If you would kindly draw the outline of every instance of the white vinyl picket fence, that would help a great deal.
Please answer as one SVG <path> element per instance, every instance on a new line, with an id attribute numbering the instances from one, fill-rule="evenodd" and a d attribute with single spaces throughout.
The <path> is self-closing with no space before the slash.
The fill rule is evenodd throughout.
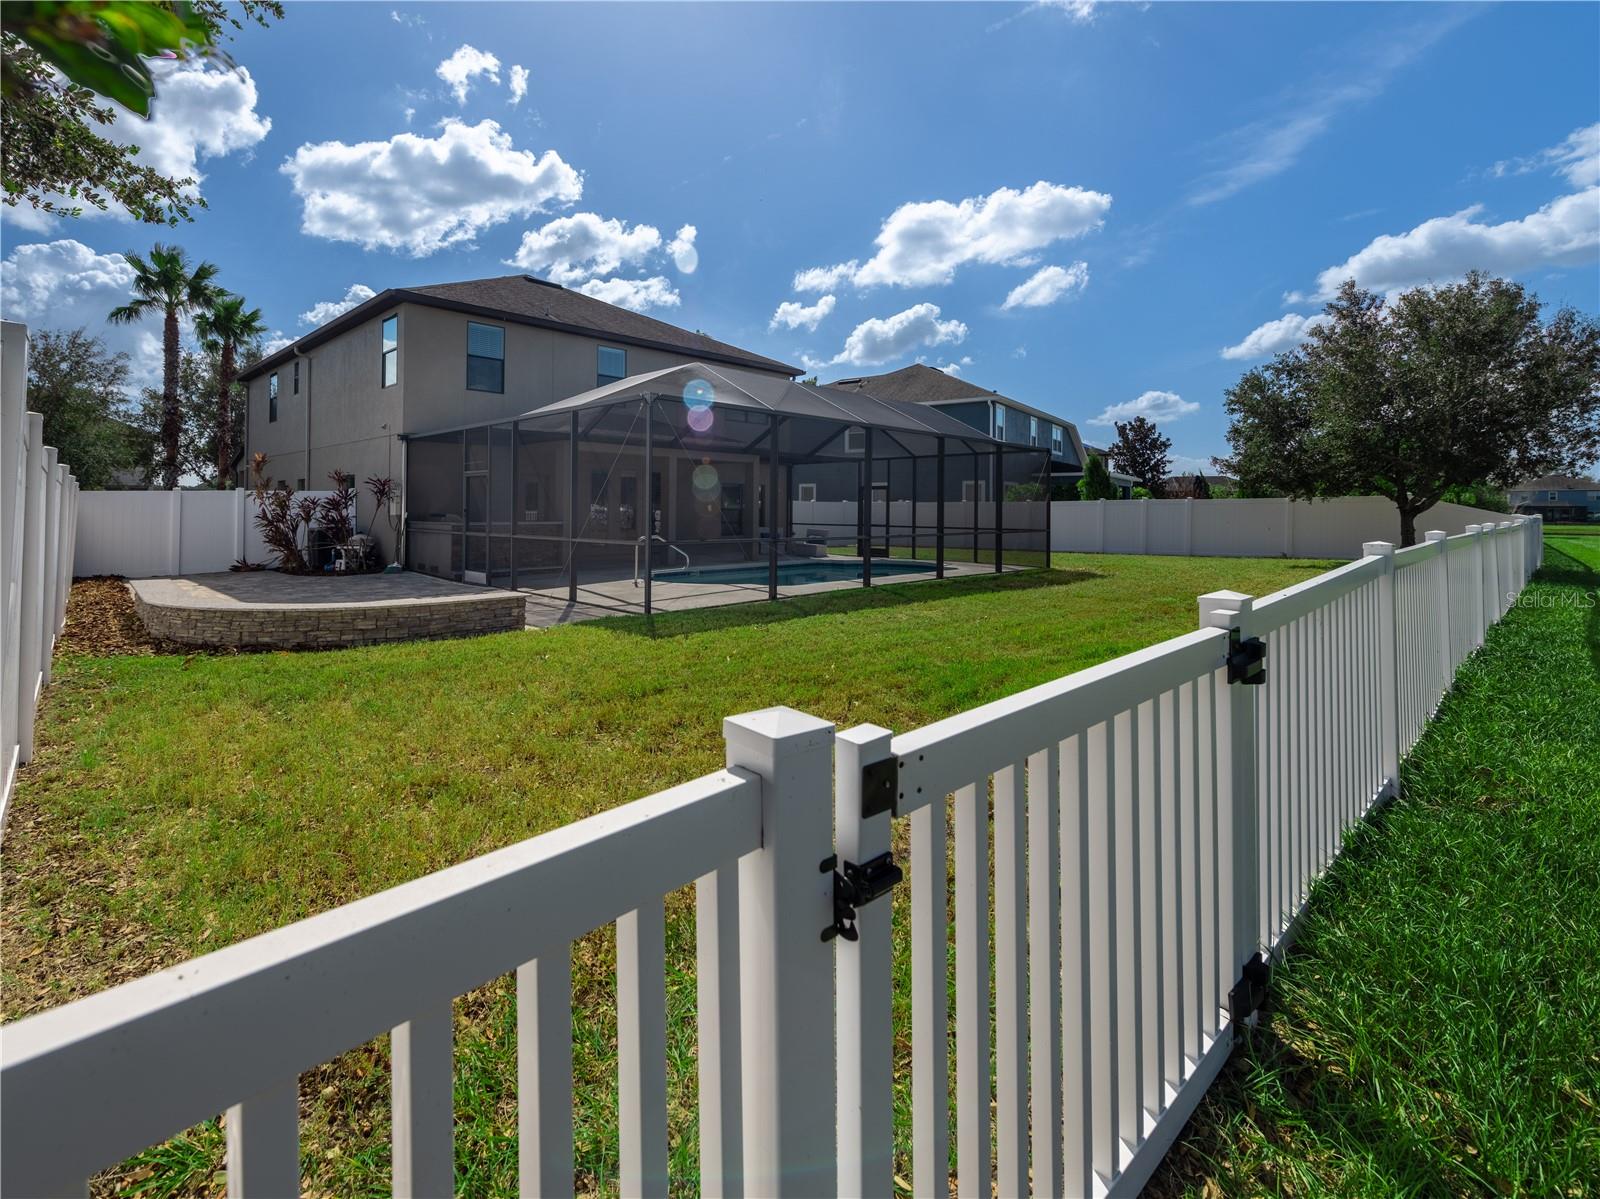
<path id="1" fill-rule="evenodd" d="M 440 1196 L 453 1190 L 451 1000 L 515 969 L 521 1194 L 573 1194 L 572 941 L 615 922 L 621 1194 L 665 1195 L 668 1187 L 664 896 L 692 882 L 696 891 L 700 1191 L 711 1196 L 890 1195 L 894 1190 L 890 900 L 837 906 L 893 884 L 892 821 L 909 821 L 912 1142 L 910 1180 L 916 1194 L 973 1196 L 1137 1194 L 1227 1057 L 1265 965 L 1288 944 L 1313 882 L 1338 853 L 1349 827 L 1398 787 L 1399 766 L 1466 657 L 1541 562 L 1541 524 L 1528 520 L 1479 527 L 1399 552 L 1379 542 L 1353 563 L 1260 600 L 1228 591 L 1200 597 L 1197 631 L 901 735 L 868 725 L 845 730 L 784 707 L 728 718 L 724 770 L 6 1028 L 0 1051 L 0 1190 L 14 1195 L 84 1194 L 87 1175 L 226 1108 L 229 1195 L 292 1195 L 300 1185 L 296 1095 L 300 1073 L 384 1032 L 391 1033 L 395 1194 Z M 950 938 L 956 956 L 953 1064 L 947 994 Z M 954 903 L 945 882 L 953 848 Z"/>
<path id="2" fill-rule="evenodd" d="M 18 769 L 33 758 L 34 720 L 39 699 L 50 679 L 53 648 L 64 623 L 71 578 L 80 491 L 68 466 L 58 461 L 57 449 L 43 444 L 43 416 L 26 410 L 27 349 L 25 327 L 5 321 L 0 356 L 0 604 L 0 799 L 0 834 L 3 829 Z"/>

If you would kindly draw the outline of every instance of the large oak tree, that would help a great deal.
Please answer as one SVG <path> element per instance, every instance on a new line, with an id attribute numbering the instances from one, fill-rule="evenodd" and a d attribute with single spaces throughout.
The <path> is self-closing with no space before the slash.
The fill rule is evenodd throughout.
<path id="1" fill-rule="evenodd" d="M 1305 344 L 1248 373 L 1227 394 L 1231 456 L 1214 460 L 1218 468 L 1239 478 L 1243 495 L 1274 491 L 1300 498 L 1361 494 L 1387 495 L 1398 508 L 1402 545 L 1416 543 L 1416 518 L 1454 488 L 1485 483 L 1505 488 L 1524 478 L 1552 473 L 1580 473 L 1600 455 L 1600 325 L 1569 308 L 1544 319 L 1541 303 L 1517 283 L 1474 272 L 1460 283 L 1412 289 L 1388 301 L 1347 281 Z"/>

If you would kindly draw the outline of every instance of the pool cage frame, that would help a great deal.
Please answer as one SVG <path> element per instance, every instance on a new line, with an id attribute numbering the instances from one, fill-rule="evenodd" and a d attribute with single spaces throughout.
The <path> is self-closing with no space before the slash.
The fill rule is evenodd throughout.
<path id="1" fill-rule="evenodd" d="M 873 586 L 874 562 L 900 556 L 932 563 L 932 577 L 943 579 L 951 562 L 993 567 L 992 573 L 1049 565 L 1049 450 L 1000 442 L 931 407 L 698 363 L 628 379 L 513 417 L 406 437 L 407 566 L 485 584 L 508 574 L 511 588 L 536 589 L 524 576 L 538 576 L 547 591 L 564 581 L 568 604 L 580 604 L 584 568 L 621 572 L 630 549 L 645 614 L 653 613 L 655 583 L 671 581 L 671 555 L 689 556 L 682 545 L 740 551 L 747 565 L 766 560 L 766 599 L 780 599 L 780 567 L 798 551 L 837 562 L 834 546 L 853 544 L 863 587 Z M 676 457 L 678 464 L 699 462 L 691 476 L 699 505 L 699 472 L 716 460 L 741 464 L 740 518 L 748 528 L 704 538 L 665 536 L 663 527 L 685 498 L 676 466 L 664 476 L 660 468 Z M 460 516 L 418 513 L 412 497 L 440 490 L 417 452 L 426 444 L 461 447 Z M 546 447 L 537 475 L 564 485 L 563 504 L 550 504 L 537 484 L 528 495 L 538 532 L 521 532 L 518 502 L 526 436 Z M 796 535 L 795 506 L 818 503 L 797 498 L 809 472 L 814 496 L 824 489 L 837 498 L 822 503 L 854 511 L 854 521 L 814 519 L 803 538 Z M 435 534 L 454 538 L 446 570 L 422 558 L 416 547 Z M 626 537 L 586 536 L 596 518 L 611 526 L 614 508 L 623 512 Z M 526 544 L 559 547 L 558 561 L 523 562 Z M 632 503 L 617 504 L 613 481 L 632 478 Z M 761 499 L 744 513 L 743 489 L 748 483 Z M 586 516 L 582 482 L 587 458 L 592 481 Z M 548 450 L 565 443 L 561 470 Z M 641 492 L 646 498 L 642 531 L 637 510 Z M 560 509 L 560 520 L 548 519 L 547 506 Z"/>

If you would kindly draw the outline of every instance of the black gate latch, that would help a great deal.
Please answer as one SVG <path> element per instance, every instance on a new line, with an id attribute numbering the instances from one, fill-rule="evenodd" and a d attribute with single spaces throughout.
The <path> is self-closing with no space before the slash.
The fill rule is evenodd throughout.
<path id="1" fill-rule="evenodd" d="M 1229 993 L 1228 1004 L 1230 1022 L 1236 1027 L 1242 1027 L 1245 1021 L 1258 1011 L 1265 998 L 1269 975 L 1269 969 L 1261 953 L 1257 952 L 1243 965 L 1241 978 Z"/>
<path id="2" fill-rule="evenodd" d="M 1263 685 L 1266 679 L 1264 661 L 1266 654 L 1266 643 L 1259 638 L 1242 639 L 1238 629 L 1229 629 L 1229 646 L 1227 658 L 1228 682 L 1250 685 Z"/>
<path id="3" fill-rule="evenodd" d="M 823 860 L 822 870 L 833 870 L 833 895 L 834 923 L 822 931 L 821 938 L 825 942 L 837 936 L 849 942 L 857 942 L 860 934 L 855 925 L 857 909 L 885 895 L 903 879 L 903 871 L 894 862 L 889 851 L 860 864 L 847 861 L 835 869 L 836 857 Z"/>

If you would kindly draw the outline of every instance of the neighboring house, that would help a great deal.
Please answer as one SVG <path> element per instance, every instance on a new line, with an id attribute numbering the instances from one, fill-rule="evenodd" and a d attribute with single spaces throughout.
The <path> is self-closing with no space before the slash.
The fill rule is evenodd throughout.
<path id="1" fill-rule="evenodd" d="M 1212 494 L 1221 488 L 1234 489 L 1238 487 L 1238 479 L 1222 474 L 1182 474 L 1169 476 L 1163 482 L 1162 491 L 1165 498 L 1192 498 L 1195 494 L 1196 482 L 1197 478 L 1203 478 Z"/>
<path id="2" fill-rule="evenodd" d="M 519 275 L 387 290 L 259 361 L 240 375 L 248 390 L 244 462 L 259 452 L 268 456 L 267 476 L 298 488 L 326 488 L 331 471 L 345 470 L 359 482 L 371 476 L 387 476 L 403 483 L 403 437 L 513 417 L 622 378 L 693 362 L 725 364 L 792 379 L 800 369 L 530 276 Z M 368 524 L 370 499 L 358 490 L 358 527 Z M 385 536 L 385 522 L 379 520 L 375 532 Z"/>
<path id="3" fill-rule="evenodd" d="M 1131 499 L 1134 488 L 1142 485 L 1138 477 L 1117 471 L 1111 464 L 1110 450 L 1102 447 L 1084 445 L 1085 454 L 1092 454 L 1100 457 L 1106 464 L 1111 480 L 1118 490 L 1121 499 Z"/>
<path id="4" fill-rule="evenodd" d="M 1072 422 L 924 364 L 916 364 L 885 374 L 836 380 L 831 386 L 863 392 L 882 399 L 930 405 L 997 441 L 1039 448 L 1050 451 L 1052 482 L 1074 485 L 1081 476 L 1085 458 L 1082 442 Z"/>
<path id="5" fill-rule="evenodd" d="M 1600 520 L 1600 480 L 1561 475 L 1551 475 L 1519 483 L 1508 492 L 1508 501 L 1513 512 L 1520 515 L 1539 515 L 1550 523 L 1583 523 Z"/>

